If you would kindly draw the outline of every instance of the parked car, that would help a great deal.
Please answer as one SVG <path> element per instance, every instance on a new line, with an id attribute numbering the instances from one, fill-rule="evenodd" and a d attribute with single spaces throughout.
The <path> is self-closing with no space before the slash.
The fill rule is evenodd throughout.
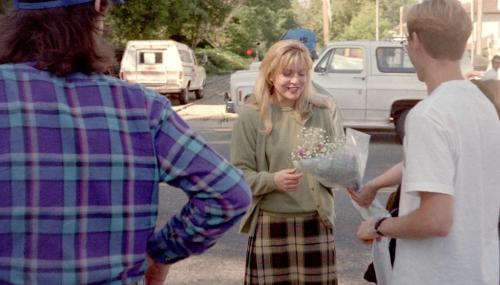
<path id="1" fill-rule="evenodd" d="M 148 41 L 128 41 L 121 63 L 120 74 L 120 78 L 130 82 L 143 84 L 147 87 L 164 94 L 175 95 L 179 98 L 180 104 L 186 104 L 189 100 L 189 92 L 194 91 L 197 99 L 201 99 L 204 95 L 204 87 L 206 80 L 206 73 L 204 67 L 198 64 L 194 52 L 187 45 L 171 40 L 152 40 Z"/>
<path id="2" fill-rule="evenodd" d="M 426 86 L 418 80 L 414 68 L 399 42 L 385 41 L 352 41 L 330 43 L 323 49 L 313 67 L 312 78 L 313 84 L 319 92 L 333 96 L 341 110 L 345 127 L 369 129 L 392 129 L 400 114 L 409 109 L 426 96 Z M 258 71 L 254 66 L 253 70 L 238 71 L 231 75 L 229 92 L 226 93 L 226 112 L 237 112 L 252 93 Z M 465 56 L 461 66 L 464 73 L 473 69 Z"/>

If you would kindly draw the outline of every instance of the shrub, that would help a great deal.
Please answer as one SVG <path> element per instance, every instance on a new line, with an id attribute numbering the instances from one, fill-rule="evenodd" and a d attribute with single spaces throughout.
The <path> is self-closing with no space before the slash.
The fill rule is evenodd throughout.
<path id="1" fill-rule="evenodd" d="M 205 54 L 207 57 L 208 61 L 204 66 L 208 74 L 225 74 L 230 73 L 237 70 L 246 69 L 253 59 L 247 57 L 243 57 L 226 50 L 215 48 L 207 48 L 203 49 L 196 49 L 195 53 L 199 62 L 201 63 Z"/>

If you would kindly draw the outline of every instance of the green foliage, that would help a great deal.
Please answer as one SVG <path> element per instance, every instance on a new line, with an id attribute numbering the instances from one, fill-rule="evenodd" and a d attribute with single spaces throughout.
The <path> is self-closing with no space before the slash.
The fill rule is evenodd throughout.
<path id="1" fill-rule="evenodd" d="M 222 72 L 230 67 L 240 68 L 247 49 L 251 48 L 263 55 L 272 44 L 276 42 L 283 33 L 290 29 L 297 27 L 309 28 L 316 33 L 319 47 L 321 47 L 323 38 L 322 0 L 159 0 L 127 0 L 125 5 L 115 5 L 108 16 L 106 22 L 108 28 L 106 36 L 119 48 L 123 48 L 128 40 L 151 39 L 174 39 L 194 47 L 209 46 L 219 49 L 205 49 L 216 72 Z M 375 39 L 375 0 L 331 0 L 332 22 L 330 26 L 330 40 Z M 415 3 L 417 0 L 380 0 L 380 26 L 381 38 L 385 37 L 399 25 L 399 7 Z M 0 0 L 0 14 L 4 12 L 13 0 Z M 222 48 L 238 55 L 239 60 L 231 61 Z"/>
<path id="2" fill-rule="evenodd" d="M 261 7 L 272 8 L 276 10 L 289 9 L 292 7 L 291 1 L 289 0 L 271 0 L 273 1 L 265 0 L 247 0 L 247 5 L 251 7 Z"/>
<path id="3" fill-rule="evenodd" d="M 371 40 L 375 39 L 375 0 L 330 0 L 332 11 L 332 22 L 330 26 L 330 40 L 334 41 L 343 40 L 351 40 L 362 39 Z M 323 40 L 321 36 L 323 32 L 322 11 L 322 0 L 295 0 L 294 7 L 297 20 L 300 25 L 311 29 L 318 35 L 318 44 L 321 45 Z M 381 39 L 388 37 L 392 31 L 399 25 L 399 15 L 401 6 L 407 6 L 416 2 L 416 0 L 380 0 L 380 23 L 379 30 Z"/>
<path id="4" fill-rule="evenodd" d="M 0 14 L 4 14 L 7 10 L 12 5 L 12 1 L 10 0 L 0 0 Z"/>
<path id="5" fill-rule="evenodd" d="M 345 31 L 350 25 L 354 17 L 359 13 L 364 2 L 367 2 L 367 0 L 339 0 L 337 1 L 333 1 L 332 7 L 333 11 L 333 15 L 332 24 L 330 28 L 330 34 L 332 40 L 339 40 L 343 39 L 342 35 Z M 370 20 L 374 21 L 374 16 L 369 18 Z M 368 0 L 369 4 L 374 1 Z"/>
<path id="6" fill-rule="evenodd" d="M 162 29 L 163 19 L 169 14 L 163 7 L 170 1 L 166 0 L 128 0 L 125 5 L 118 5 L 114 6 L 108 18 L 113 28 L 113 32 L 110 37 L 114 43 L 123 47 L 128 40 L 143 39 L 155 39 L 166 38 L 168 35 L 164 29 Z"/>
<path id="7" fill-rule="evenodd" d="M 193 48 L 202 41 L 206 39 L 206 35 L 212 33 L 216 28 L 224 23 L 224 21 L 231 10 L 231 6 L 223 0 L 213 0 L 209 1 L 203 0 L 191 0 L 187 1 L 185 0 L 183 2 L 187 11 L 187 16 L 183 21 L 184 24 L 182 28 L 179 32 L 186 36 L 188 42 Z"/>
<path id="8" fill-rule="evenodd" d="M 322 10 L 322 1 L 316 0 L 302 3 L 304 1 L 294 1 L 293 8 L 295 15 L 296 20 L 299 26 L 310 29 L 316 34 L 318 46 L 323 46 L 323 37 L 321 36 L 323 33 Z"/>
<path id="9" fill-rule="evenodd" d="M 247 6 L 243 6 L 227 25 L 223 32 L 224 34 L 224 46 L 235 53 L 243 55 L 248 48 L 252 48 L 258 50 L 261 54 L 267 50 L 272 44 L 278 40 L 281 35 L 289 29 L 297 26 L 292 9 L 286 7 L 291 7 L 290 2 L 285 0 L 276 1 L 262 1 L 252 0 Z M 276 6 L 283 7 L 280 9 L 276 9 Z M 256 4 L 254 6 L 249 4 Z"/>
<path id="10" fill-rule="evenodd" d="M 197 54 L 207 54 L 209 61 L 206 66 L 208 73 L 220 73 L 229 72 L 234 69 L 244 69 L 248 64 L 244 59 L 230 53 L 215 49 L 200 50 L 195 48 L 200 42 L 209 41 L 211 34 L 215 33 L 216 28 L 224 23 L 232 8 L 232 0 L 227 0 L 127 0 L 125 5 L 116 5 L 111 11 L 108 22 L 112 31 L 108 36 L 118 48 L 123 48 L 128 40 L 153 39 L 173 39 L 190 45 Z"/>
<path id="11" fill-rule="evenodd" d="M 333 34 L 335 40 L 352 40 L 361 39 L 374 40 L 376 31 L 375 20 L 376 14 L 376 5 L 374 0 L 363 0 L 359 1 L 352 1 L 357 3 L 346 4 L 343 8 L 343 12 L 341 12 L 340 21 L 350 19 L 347 25 L 339 29 L 335 29 Z M 401 6 L 405 7 L 416 2 L 415 0 L 402 0 L 398 1 L 388 0 L 380 0 L 379 29 L 381 39 L 389 38 L 398 28 L 400 17 L 400 8 Z M 345 8 L 353 9 L 350 14 Z M 356 13 L 352 13 L 352 11 L 356 11 Z"/>
<path id="12" fill-rule="evenodd" d="M 204 49 L 196 49 L 196 55 L 198 59 L 198 62 L 201 62 L 205 54 L 207 57 L 208 61 L 205 65 L 206 72 L 210 74 L 225 74 L 233 72 L 233 71 L 247 68 L 251 62 L 250 58 L 243 57 L 226 50 L 213 48 L 208 48 Z"/>
<path id="13" fill-rule="evenodd" d="M 213 33 L 216 27 L 222 24 L 231 10 L 230 1 L 224 0 L 185 0 L 181 1 L 175 0 L 127 0 L 126 4 L 122 5 L 117 5 L 112 9 L 109 19 L 114 31 L 112 38 L 113 42 L 123 46 L 126 41 L 134 39 L 167 39 L 172 37 L 193 47 L 209 37 L 210 33 Z"/>
<path id="14" fill-rule="evenodd" d="M 376 36 L 375 13 L 375 4 L 367 2 L 361 6 L 358 14 L 353 17 L 351 21 L 349 26 L 338 37 L 343 40 L 354 40 L 358 39 L 375 40 Z M 383 35 L 390 27 L 390 25 L 386 19 L 380 17 L 380 24 L 379 29 Z"/>
<path id="15" fill-rule="evenodd" d="M 385 1 L 381 1 L 381 6 L 380 8 L 382 12 L 382 17 L 386 18 L 391 24 L 392 25 L 397 25 L 399 24 L 400 16 L 400 7 L 404 7 L 406 8 L 413 4 L 414 4 L 418 1 L 414 0 L 405 0 L 393 1 L 383 0 Z"/>

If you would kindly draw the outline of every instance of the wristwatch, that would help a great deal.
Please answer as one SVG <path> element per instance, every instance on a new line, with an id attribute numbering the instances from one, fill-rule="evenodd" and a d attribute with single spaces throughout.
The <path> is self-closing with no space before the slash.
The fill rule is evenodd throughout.
<path id="1" fill-rule="evenodd" d="M 379 228 L 383 221 L 387 219 L 389 217 L 383 217 L 376 221 L 374 225 L 374 229 L 377 234 L 381 236 L 386 236 L 381 232 L 379 230 Z"/>

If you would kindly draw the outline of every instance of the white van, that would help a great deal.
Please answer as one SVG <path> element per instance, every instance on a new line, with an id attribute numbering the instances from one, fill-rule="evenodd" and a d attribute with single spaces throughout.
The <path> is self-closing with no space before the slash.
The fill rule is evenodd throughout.
<path id="1" fill-rule="evenodd" d="M 177 95 L 181 104 L 186 104 L 189 100 L 189 91 L 194 91 L 197 99 L 201 99 L 204 95 L 203 90 L 206 79 L 206 73 L 204 68 L 198 64 L 194 53 L 187 45 L 171 40 L 128 41 L 121 63 L 120 74 L 120 78 L 129 82 L 142 84 L 151 89 L 163 94 Z"/>

